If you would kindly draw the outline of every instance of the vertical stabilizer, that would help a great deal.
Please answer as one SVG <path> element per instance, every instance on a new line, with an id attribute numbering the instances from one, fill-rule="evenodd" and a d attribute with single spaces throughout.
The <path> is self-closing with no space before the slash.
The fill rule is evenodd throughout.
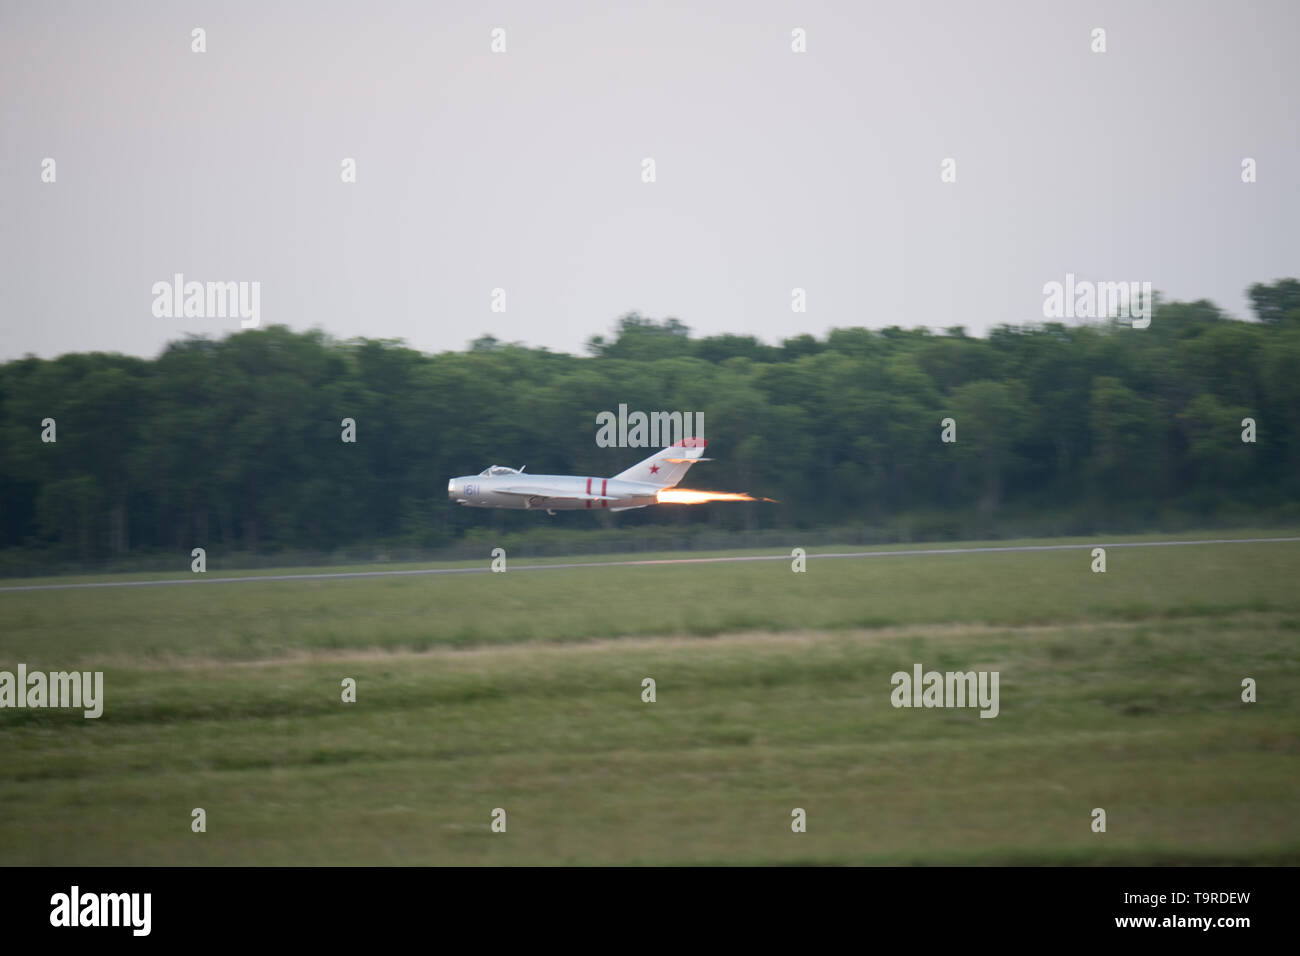
<path id="1" fill-rule="evenodd" d="M 647 483 L 662 487 L 676 487 L 694 462 L 710 460 L 702 457 L 708 440 L 701 438 L 685 438 L 672 445 L 661 449 L 654 454 L 623 472 L 614 476 L 612 480 L 621 480 Z"/>

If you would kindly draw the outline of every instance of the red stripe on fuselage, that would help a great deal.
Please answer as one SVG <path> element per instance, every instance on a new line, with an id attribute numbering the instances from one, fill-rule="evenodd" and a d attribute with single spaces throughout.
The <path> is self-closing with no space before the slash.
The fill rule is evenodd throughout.
<path id="1" fill-rule="evenodd" d="M 591 494 L 591 488 L 592 478 L 588 477 L 586 481 L 586 494 L 589 495 Z M 591 501 L 589 497 L 586 503 L 586 508 L 589 509 L 591 508 Z"/>
<path id="2" fill-rule="evenodd" d="M 607 483 L 608 479 L 602 479 L 602 485 L 601 490 L 602 500 L 601 505 L 604 509 L 608 507 L 608 500 L 606 496 Z"/>

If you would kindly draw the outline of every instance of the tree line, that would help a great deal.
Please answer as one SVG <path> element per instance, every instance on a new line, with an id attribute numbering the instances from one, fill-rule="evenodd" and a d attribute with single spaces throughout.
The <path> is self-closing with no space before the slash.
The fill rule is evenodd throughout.
<path id="1" fill-rule="evenodd" d="M 910 521 L 919 535 L 959 514 L 965 529 L 995 535 L 1037 517 L 1059 534 L 1155 527 L 1171 514 L 1203 521 L 1300 519 L 1300 281 L 1286 279 L 1249 289 L 1256 321 L 1234 320 L 1209 301 L 1160 303 L 1148 329 L 1114 323 L 1002 325 L 981 338 L 963 330 L 834 328 L 823 337 L 799 334 L 773 346 L 741 334 L 695 338 L 683 323 L 628 314 L 578 356 L 480 338 L 464 352 L 421 353 L 391 339 L 334 340 L 318 330 L 297 334 L 282 326 L 172 343 L 155 360 L 101 353 L 18 359 L 0 366 L 0 552 L 90 564 L 126 555 L 210 549 L 255 553 L 377 545 L 437 549 L 479 527 L 512 532 L 549 521 L 594 530 L 611 525 L 704 523 L 716 528 L 819 528 Z M 780 503 L 656 508 L 616 515 L 496 513 L 460 508 L 447 501 L 446 480 L 499 462 L 541 473 L 611 476 L 646 455 L 646 450 L 597 446 L 597 415 L 623 405 L 638 410 L 702 413 L 713 462 L 695 467 L 686 484 L 777 498 Z M 344 418 L 353 419 L 355 442 L 343 441 Z M 943 420 L 952 419 L 951 442 L 942 441 Z"/>

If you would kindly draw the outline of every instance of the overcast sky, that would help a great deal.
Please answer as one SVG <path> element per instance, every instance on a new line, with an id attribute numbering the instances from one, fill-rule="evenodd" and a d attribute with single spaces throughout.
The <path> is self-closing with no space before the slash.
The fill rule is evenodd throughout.
<path id="1" fill-rule="evenodd" d="M 1043 285 L 1071 272 L 1083 279 L 1149 281 L 1165 298 L 1210 299 L 1244 317 L 1248 284 L 1300 274 L 1300 2 L 1273 2 L 677 2 L 442 2 L 58 3 L 5 1 L 0 7 L 0 237 L 4 298 L 0 359 L 100 349 L 149 356 L 188 332 L 219 337 L 238 328 L 238 319 L 154 317 L 152 285 L 182 272 L 187 280 L 261 282 L 261 321 L 349 337 L 399 338 L 424 351 L 459 349 L 481 334 L 574 353 L 626 312 L 678 318 L 700 334 L 751 333 L 768 342 L 838 326 L 988 326 L 1042 320 Z M 806 289 L 807 313 L 791 312 L 793 288 Z M 356 158 L 357 182 L 341 182 L 343 158 Z M 941 183 L 941 161 L 955 158 L 957 182 Z M 1242 183 L 1243 158 L 1257 161 L 1257 183 Z M 206 53 L 191 52 L 193 27 L 206 30 Z M 806 30 L 807 53 L 791 51 L 794 29 Z M 1106 53 L 1091 52 L 1095 27 L 1105 28 Z M 44 158 L 56 160 L 56 182 L 41 182 Z M 505 289 L 506 312 L 492 312 L 492 289 Z M 506 53 L 491 52 L 496 27 L 505 30 Z M 643 158 L 654 158 L 656 182 L 643 182 Z"/>

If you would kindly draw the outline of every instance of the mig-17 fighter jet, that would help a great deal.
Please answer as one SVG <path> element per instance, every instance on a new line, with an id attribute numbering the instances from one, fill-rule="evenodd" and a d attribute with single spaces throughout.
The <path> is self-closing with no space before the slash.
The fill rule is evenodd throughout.
<path id="1" fill-rule="evenodd" d="M 702 457 L 707 441 L 701 438 L 684 438 L 611 478 L 526 474 L 524 470 L 494 465 L 477 475 L 452 478 L 448 484 L 449 499 L 459 504 L 472 507 L 520 509 L 544 509 L 551 515 L 557 510 L 601 509 L 620 511 L 666 503 L 690 504 L 721 500 L 754 501 L 750 495 L 679 489 L 675 488 L 694 463 L 711 460 Z"/>

